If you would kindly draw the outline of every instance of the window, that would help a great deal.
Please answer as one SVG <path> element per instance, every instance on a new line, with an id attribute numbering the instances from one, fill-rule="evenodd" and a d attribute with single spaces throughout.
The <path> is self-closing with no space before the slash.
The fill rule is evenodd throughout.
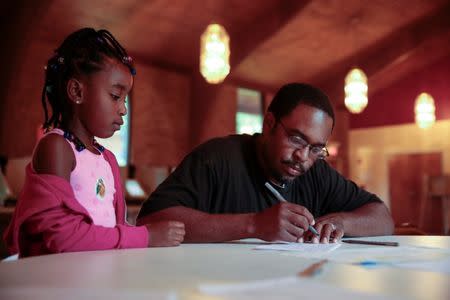
<path id="1" fill-rule="evenodd" d="M 263 114 L 262 95 L 259 91 L 242 88 L 238 88 L 237 93 L 237 100 L 236 127 L 236 131 L 239 135 L 244 133 L 249 134 L 258 133 L 262 131 Z"/>
<path id="2" fill-rule="evenodd" d="M 117 160 L 120 167 L 127 166 L 128 164 L 128 158 L 130 135 L 130 109 L 129 98 L 127 95 L 126 101 L 127 115 L 123 117 L 124 124 L 121 126 L 120 130 L 115 132 L 113 136 L 107 139 L 103 139 L 97 138 L 97 141 L 103 146 L 109 150 L 115 155 Z"/>

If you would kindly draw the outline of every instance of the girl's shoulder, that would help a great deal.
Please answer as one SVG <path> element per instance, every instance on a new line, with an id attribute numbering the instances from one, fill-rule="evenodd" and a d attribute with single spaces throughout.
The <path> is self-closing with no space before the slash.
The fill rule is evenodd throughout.
<path id="1" fill-rule="evenodd" d="M 70 174 L 75 167 L 76 162 L 72 147 L 66 139 L 61 134 L 47 134 L 39 141 L 33 154 L 32 167 L 36 173 L 45 174 L 50 174 L 62 177 L 69 181 L 70 181 Z"/>

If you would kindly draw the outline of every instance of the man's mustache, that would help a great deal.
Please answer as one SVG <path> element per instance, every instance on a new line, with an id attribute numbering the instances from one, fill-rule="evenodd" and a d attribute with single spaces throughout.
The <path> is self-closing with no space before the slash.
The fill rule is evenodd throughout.
<path id="1" fill-rule="evenodd" d="M 302 173 L 304 173 L 308 170 L 300 163 L 298 163 L 291 160 L 283 160 L 282 163 L 285 164 L 286 164 L 295 169 L 300 170 L 301 170 Z"/>

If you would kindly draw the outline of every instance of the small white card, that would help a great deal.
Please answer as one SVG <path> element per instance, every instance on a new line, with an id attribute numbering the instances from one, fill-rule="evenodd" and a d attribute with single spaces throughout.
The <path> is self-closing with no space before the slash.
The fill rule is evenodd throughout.
<path id="1" fill-rule="evenodd" d="M 328 253 L 340 247 L 342 245 L 339 243 L 334 243 L 326 244 L 320 243 L 316 244 L 310 243 L 285 243 L 281 244 L 270 244 L 258 246 L 253 249 L 258 250 L 267 250 L 290 251 L 300 251 L 304 253 L 318 254 L 321 253 Z"/>

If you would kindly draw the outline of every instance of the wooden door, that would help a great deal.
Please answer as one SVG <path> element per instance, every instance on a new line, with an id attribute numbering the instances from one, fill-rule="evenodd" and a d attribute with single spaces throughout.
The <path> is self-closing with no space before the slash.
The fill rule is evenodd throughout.
<path id="1" fill-rule="evenodd" d="M 421 154 L 397 154 L 391 156 L 388 163 L 389 181 L 389 189 L 391 205 L 391 211 L 396 225 L 404 223 L 409 223 L 415 226 L 429 234 L 442 234 L 442 203 L 425 198 L 426 193 L 425 176 L 434 176 L 442 174 L 442 157 L 441 153 L 423 153 Z"/>

